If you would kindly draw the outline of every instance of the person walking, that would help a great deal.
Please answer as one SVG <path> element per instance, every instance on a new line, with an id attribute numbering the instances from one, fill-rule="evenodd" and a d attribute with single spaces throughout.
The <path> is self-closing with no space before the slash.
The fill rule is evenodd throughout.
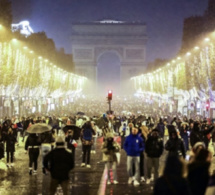
<path id="1" fill-rule="evenodd" d="M 32 167 L 34 163 L 34 167 L 33 174 L 37 174 L 38 160 L 39 155 L 40 151 L 40 147 L 41 143 L 39 140 L 39 136 L 36 134 L 29 134 L 29 137 L 28 135 L 25 145 L 25 149 L 27 153 L 28 150 L 29 158 L 29 175 L 32 175 Z"/>
<path id="2" fill-rule="evenodd" d="M 51 174 L 50 191 L 50 195 L 54 195 L 59 184 L 62 188 L 63 192 L 64 195 L 67 195 L 72 194 L 68 192 L 69 180 L 69 173 L 74 167 L 74 161 L 72 153 L 65 149 L 65 143 L 63 138 L 59 136 L 56 140 L 56 148 L 51 151 L 47 154 L 45 156 L 43 161 L 43 165 L 47 171 L 48 170 Z"/>
<path id="3" fill-rule="evenodd" d="M 149 184 L 151 181 L 151 171 L 153 167 L 154 169 L 154 179 L 157 180 L 159 175 L 158 171 L 159 169 L 159 161 L 161 154 L 162 156 L 163 150 L 163 140 L 159 135 L 159 130 L 157 129 L 153 129 L 151 134 L 146 141 L 145 147 L 145 151 L 147 155 L 147 177 L 146 184 Z"/>
<path id="4" fill-rule="evenodd" d="M 118 184 L 117 177 L 117 170 L 116 172 L 117 164 L 117 158 L 116 153 L 118 153 L 120 152 L 120 148 L 119 144 L 115 141 L 114 142 L 114 137 L 113 133 L 107 133 L 105 142 L 103 142 L 102 148 L 103 156 L 103 160 L 106 164 L 106 166 L 108 173 L 107 185 L 111 184 L 111 179 L 110 172 L 112 168 L 113 176 L 113 182 L 114 184 Z"/>
<path id="5" fill-rule="evenodd" d="M 13 161 L 15 149 L 15 143 L 17 142 L 16 137 L 13 132 L 12 128 L 10 127 L 9 126 L 8 133 L 6 135 L 6 145 L 7 161 L 7 167 L 13 167 L 14 165 Z"/>
<path id="6" fill-rule="evenodd" d="M 124 150 L 126 151 L 127 155 L 127 170 L 129 177 L 128 184 L 132 184 L 132 181 L 135 186 L 140 184 L 139 183 L 140 173 L 139 169 L 140 157 L 140 153 L 144 151 L 145 146 L 144 145 L 143 139 L 138 135 L 138 129 L 137 129 L 133 127 L 131 130 L 131 134 L 127 137 L 126 138 L 124 145 Z M 133 173 L 133 163 L 135 167 L 135 173 Z M 133 177 L 134 174 L 134 179 Z"/>

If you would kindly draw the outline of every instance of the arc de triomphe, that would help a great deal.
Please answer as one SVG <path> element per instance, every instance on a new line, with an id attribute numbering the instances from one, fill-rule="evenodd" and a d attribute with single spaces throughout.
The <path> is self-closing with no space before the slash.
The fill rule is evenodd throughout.
<path id="1" fill-rule="evenodd" d="M 117 21 L 106 20 L 104 21 L 95 22 L 89 23 L 81 23 L 72 25 L 72 34 L 71 38 L 72 42 L 72 50 L 73 58 L 75 66 L 75 73 L 81 75 L 88 77 L 88 83 L 87 87 L 88 91 L 95 92 L 96 87 L 97 83 L 97 66 L 99 57 L 106 52 L 113 52 L 119 57 L 121 66 L 120 67 L 120 86 L 121 94 L 125 94 L 131 92 L 132 86 L 130 81 L 130 77 L 142 74 L 146 67 L 145 57 L 147 36 L 146 35 L 146 25 L 142 23 L 129 23 Z"/>

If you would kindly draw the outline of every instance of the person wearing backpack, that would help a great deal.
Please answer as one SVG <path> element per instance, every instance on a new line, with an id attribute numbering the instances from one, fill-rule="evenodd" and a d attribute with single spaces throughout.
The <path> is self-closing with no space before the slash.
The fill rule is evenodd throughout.
<path id="1" fill-rule="evenodd" d="M 91 168 L 90 163 L 91 145 L 92 147 L 93 141 L 93 135 L 95 135 L 95 132 L 91 125 L 91 123 L 92 122 L 88 121 L 83 125 L 83 129 L 81 133 L 82 148 L 83 149 L 82 158 L 82 162 L 81 167 L 84 167 L 86 165 L 87 168 Z"/>

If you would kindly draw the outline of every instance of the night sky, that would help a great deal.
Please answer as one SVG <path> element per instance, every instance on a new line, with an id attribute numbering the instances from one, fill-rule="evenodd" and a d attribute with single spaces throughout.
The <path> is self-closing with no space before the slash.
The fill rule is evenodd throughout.
<path id="1" fill-rule="evenodd" d="M 203 15 L 207 7 L 208 0 L 12 0 L 13 6 L 13 22 L 15 23 L 24 20 L 29 20 L 32 28 L 36 32 L 41 31 L 45 31 L 48 37 L 53 39 L 58 49 L 64 46 L 66 53 L 71 53 L 71 42 L 70 40 L 72 23 L 81 22 L 88 22 L 108 19 L 133 22 L 134 21 L 143 22 L 147 24 L 147 33 L 148 37 L 147 50 L 147 62 L 152 61 L 156 58 L 174 58 L 179 50 L 181 45 L 183 22 L 184 18 L 196 15 Z"/>

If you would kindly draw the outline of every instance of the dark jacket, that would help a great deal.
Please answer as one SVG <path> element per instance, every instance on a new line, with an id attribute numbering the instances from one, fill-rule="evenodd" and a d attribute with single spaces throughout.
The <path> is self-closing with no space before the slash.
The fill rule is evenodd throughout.
<path id="1" fill-rule="evenodd" d="M 183 174 L 183 164 L 176 155 L 168 155 L 166 161 L 165 167 L 164 169 L 163 176 L 157 179 L 156 183 L 155 181 L 154 191 L 154 195 L 190 195 L 191 193 L 188 183 L 182 176 Z"/>
<path id="2" fill-rule="evenodd" d="M 35 134 L 30 134 L 27 139 L 25 145 L 25 150 L 28 150 L 28 147 L 34 148 L 36 145 L 37 147 L 41 145 L 40 138 L 40 137 Z"/>
<path id="3" fill-rule="evenodd" d="M 192 147 L 198 142 L 204 142 L 207 148 L 208 146 L 208 141 L 206 141 L 205 136 L 211 132 L 214 128 L 214 126 L 210 127 L 208 130 L 204 130 L 202 131 L 198 128 L 194 128 L 191 133 L 190 136 L 190 143 Z"/>
<path id="4" fill-rule="evenodd" d="M 123 147 L 126 152 L 128 156 L 140 156 L 140 153 L 144 151 L 145 147 L 143 140 L 140 136 L 131 134 L 130 135 L 126 137 L 126 139 L 124 143 L 124 147 Z"/>
<path id="5" fill-rule="evenodd" d="M 188 174 L 187 178 L 189 182 L 190 187 L 192 192 L 192 194 L 197 195 L 204 195 L 209 181 L 209 169 L 210 163 L 206 162 L 194 162 L 188 165 Z"/>
<path id="6" fill-rule="evenodd" d="M 183 156 L 185 159 L 186 155 L 184 142 L 181 138 L 177 137 L 176 138 L 176 139 L 171 138 L 166 142 L 165 147 L 166 150 L 169 151 L 169 155 L 172 155 Z"/>
<path id="7" fill-rule="evenodd" d="M 7 134 L 6 137 L 6 152 L 15 152 L 15 143 L 17 142 L 16 137 L 14 134 Z"/>
<path id="8" fill-rule="evenodd" d="M 154 195 L 191 195 L 191 194 L 188 183 L 185 178 L 174 176 L 176 177 L 172 176 L 166 177 L 167 176 L 163 176 L 159 178 L 158 178 L 155 183 L 154 190 Z"/>
<path id="9" fill-rule="evenodd" d="M 54 142 L 55 142 L 55 140 L 53 136 L 51 131 L 46 132 L 42 133 L 38 136 L 40 136 L 41 143 L 50 143 L 50 144 Z"/>
<path id="10" fill-rule="evenodd" d="M 159 135 L 162 137 L 164 137 L 165 126 L 163 122 L 159 122 L 161 123 L 158 123 L 157 128 L 159 131 Z"/>
<path id="11" fill-rule="evenodd" d="M 75 141 L 73 138 L 73 136 L 69 135 L 67 137 L 66 135 L 65 141 L 67 144 L 67 148 L 70 149 L 74 149 L 75 148 L 73 144 L 73 139 Z"/>
<path id="12" fill-rule="evenodd" d="M 153 158 L 158 158 L 162 155 L 163 151 L 163 139 L 159 137 L 157 137 L 149 136 L 149 137 L 146 141 L 145 147 L 145 151 L 148 157 Z"/>
<path id="13" fill-rule="evenodd" d="M 62 181 L 70 179 L 69 178 L 69 171 L 74 168 L 74 161 L 72 153 L 68 151 L 64 148 L 59 148 L 57 145 L 57 147 L 46 155 L 43 162 L 44 167 L 51 172 L 51 177 L 54 179 Z"/>

